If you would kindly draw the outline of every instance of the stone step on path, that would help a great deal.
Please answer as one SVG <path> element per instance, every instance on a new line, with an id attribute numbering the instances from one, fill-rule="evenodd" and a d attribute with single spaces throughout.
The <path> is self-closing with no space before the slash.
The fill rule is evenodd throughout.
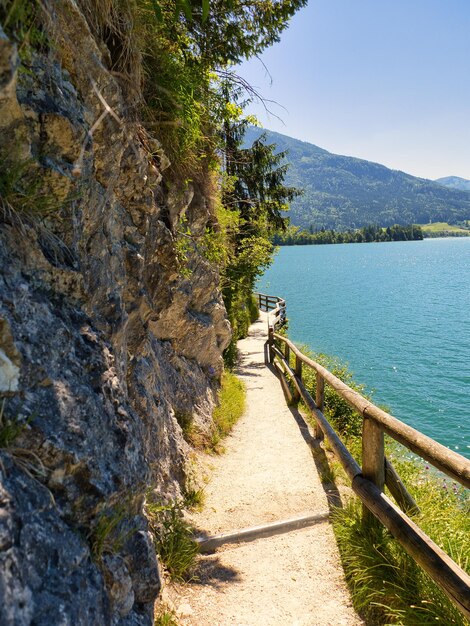
<path id="1" fill-rule="evenodd" d="M 327 498 L 318 475 L 311 449 L 307 442 L 311 437 L 305 426 L 286 405 L 280 384 L 273 370 L 265 365 L 265 344 L 267 337 L 266 314 L 261 314 L 260 320 L 251 326 L 249 336 L 239 342 L 240 364 L 237 373 L 247 387 L 247 410 L 225 442 L 225 455 L 210 457 L 211 477 L 205 491 L 206 495 L 204 510 L 190 520 L 203 536 L 213 536 L 308 515 L 320 517 L 312 526 L 241 543 L 224 543 L 214 554 L 200 555 L 196 580 L 177 588 L 177 597 L 172 599 L 182 626 L 355 626 L 363 623 L 353 609 L 345 581 L 333 532 L 325 514 L 328 510 Z"/>

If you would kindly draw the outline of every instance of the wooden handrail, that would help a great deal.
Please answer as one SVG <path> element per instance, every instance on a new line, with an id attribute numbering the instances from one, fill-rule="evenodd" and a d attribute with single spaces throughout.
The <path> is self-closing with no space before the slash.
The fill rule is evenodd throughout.
<path id="1" fill-rule="evenodd" d="M 286 323 L 286 305 L 285 300 L 279 297 L 266 295 L 267 294 L 257 293 L 259 308 L 268 313 L 268 332 L 280 329 Z M 270 359 L 272 363 L 272 358 L 270 358 Z"/>
<path id="2" fill-rule="evenodd" d="M 315 436 L 325 436 L 349 478 L 353 489 L 367 510 L 363 519 L 379 519 L 412 557 L 443 590 L 454 604 L 465 616 L 470 617 L 470 576 L 461 568 L 420 529 L 405 513 L 415 514 L 419 509 L 390 462 L 384 455 L 383 434 L 387 434 L 465 487 L 470 488 L 470 461 L 384 411 L 347 385 L 320 364 L 306 356 L 286 337 L 275 332 L 275 327 L 268 322 L 268 337 L 270 361 L 276 366 L 284 390 L 289 400 L 298 401 L 301 397 L 316 421 Z M 363 464 L 361 468 L 326 418 L 323 412 L 325 382 L 363 417 Z M 317 381 L 315 401 L 302 381 L 303 364 L 316 372 Z M 281 301 L 285 312 L 285 301 L 277 297 L 259 294 L 265 303 L 273 303 L 273 308 L 267 311 L 279 311 Z M 383 492 L 385 483 L 400 507 L 395 505 Z M 295 370 L 290 365 L 290 354 L 295 355 Z M 285 347 L 283 352 L 275 344 L 276 340 Z M 294 391 L 288 386 L 287 379 L 291 380 Z"/>
<path id="3" fill-rule="evenodd" d="M 282 335 L 274 333 L 274 338 L 288 345 L 290 349 L 300 361 L 314 369 L 337 393 L 341 397 L 365 418 L 371 419 L 385 432 L 400 443 L 429 462 L 465 487 L 470 488 L 470 461 L 415 429 L 407 425 L 378 407 L 351 388 L 318 363 L 303 354 L 295 345 Z"/>

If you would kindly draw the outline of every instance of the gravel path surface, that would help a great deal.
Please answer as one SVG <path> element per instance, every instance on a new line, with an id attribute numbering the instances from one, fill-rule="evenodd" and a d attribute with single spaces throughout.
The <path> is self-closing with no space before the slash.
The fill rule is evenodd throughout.
<path id="1" fill-rule="evenodd" d="M 344 578 L 332 529 L 327 520 L 310 527 L 242 544 L 225 545 L 214 554 L 199 556 L 198 580 L 171 590 L 171 600 L 182 626 L 355 626 L 363 623 L 353 610 Z M 192 523 L 204 534 L 211 535 L 291 518 L 299 515 L 328 513 L 327 497 L 320 481 L 311 447 L 306 443 L 312 438 L 302 419 L 286 406 L 280 383 L 271 369 L 264 364 L 264 346 L 266 339 L 266 318 L 264 314 L 251 328 L 249 337 L 239 342 L 241 358 L 238 374 L 247 386 L 247 411 L 225 442 L 226 453 L 218 457 L 210 457 L 211 478 L 206 490 L 205 510 L 192 516 Z"/>

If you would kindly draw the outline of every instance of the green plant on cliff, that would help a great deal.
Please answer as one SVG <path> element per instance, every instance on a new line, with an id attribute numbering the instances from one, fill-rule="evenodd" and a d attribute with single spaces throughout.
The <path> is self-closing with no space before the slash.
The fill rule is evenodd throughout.
<path id="1" fill-rule="evenodd" d="M 180 501 L 164 504 L 148 501 L 146 505 L 146 511 L 149 522 L 150 529 L 154 537 L 157 554 L 169 573 L 172 580 L 182 581 L 190 577 L 198 550 L 198 546 L 194 539 L 191 527 L 185 520 L 183 514 L 184 503 Z"/>
<path id="2" fill-rule="evenodd" d="M 30 55 L 30 48 L 40 48 L 47 43 L 47 37 L 41 26 L 38 14 L 42 9 L 39 0 L 0 0 L 0 22 L 4 31 L 17 43 L 19 48 L 18 52 L 22 61 L 28 60 Z"/>
<path id="3" fill-rule="evenodd" d="M 9 455 L 16 465 L 33 479 L 41 481 L 47 477 L 48 471 L 41 459 L 35 452 L 24 447 L 18 446 L 16 441 L 25 430 L 34 418 L 34 414 L 26 418 L 21 418 L 18 412 L 14 415 L 7 416 L 5 411 L 6 403 L 6 398 L 3 398 L 0 408 L 0 450 Z M 4 465 L 0 457 L 0 469 L 4 472 Z"/>
<path id="4" fill-rule="evenodd" d="M 20 419 L 17 415 L 11 418 L 7 418 L 5 414 L 5 408 L 6 400 L 4 397 L 0 409 L 0 449 L 9 449 L 17 438 L 26 427 L 28 422 Z"/>
<path id="5" fill-rule="evenodd" d="M 0 207 L 4 219 L 17 216 L 17 218 L 46 217 L 57 210 L 60 205 L 56 200 L 42 190 L 42 179 L 38 171 L 38 164 L 33 159 L 13 160 L 4 154 L 0 154 Z"/>
<path id="6" fill-rule="evenodd" d="M 125 542 L 137 529 L 123 528 L 123 523 L 129 515 L 129 503 L 122 503 L 108 509 L 99 514 L 89 535 L 92 553 L 95 559 L 99 562 L 102 558 L 104 554 L 115 554 L 121 550 Z"/>

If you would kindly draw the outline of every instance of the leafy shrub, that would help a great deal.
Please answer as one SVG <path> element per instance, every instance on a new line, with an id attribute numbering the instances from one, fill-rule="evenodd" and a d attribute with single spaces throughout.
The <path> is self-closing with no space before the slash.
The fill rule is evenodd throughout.
<path id="1" fill-rule="evenodd" d="M 236 366 L 238 354 L 237 347 L 237 340 L 247 337 L 250 325 L 259 318 L 259 311 L 256 298 L 250 292 L 248 296 L 244 296 L 243 293 L 233 289 L 233 294 L 232 298 L 225 297 L 225 301 L 228 317 L 232 327 L 232 340 L 228 347 L 224 353 L 224 361 L 227 367 L 232 368 Z"/>
<path id="2" fill-rule="evenodd" d="M 184 506 L 189 509 L 193 509 L 200 510 L 203 505 L 205 497 L 204 489 L 191 486 L 187 486 L 184 490 L 183 496 Z"/>
<path id="3" fill-rule="evenodd" d="M 258 298 L 253 294 L 252 293 L 247 303 L 250 319 L 250 323 L 252 323 L 256 322 L 259 318 L 259 313 Z"/>

